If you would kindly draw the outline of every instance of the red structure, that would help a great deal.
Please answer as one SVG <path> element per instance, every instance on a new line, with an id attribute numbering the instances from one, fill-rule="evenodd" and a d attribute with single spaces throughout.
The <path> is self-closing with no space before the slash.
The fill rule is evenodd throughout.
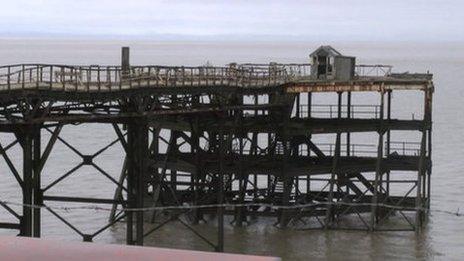
<path id="1" fill-rule="evenodd" d="M 0 260 L 14 260 L 18 261 L 25 260 L 34 260 L 38 261 L 43 260 L 67 260 L 71 261 L 92 260 L 103 260 L 120 261 L 135 260 L 139 261 L 144 260 L 159 260 L 168 261 L 172 260 L 195 261 L 217 260 L 226 261 L 232 260 L 251 261 L 265 261 L 280 260 L 280 258 L 271 257 L 253 256 L 195 251 L 167 249 L 163 248 L 129 246 L 96 244 L 92 243 L 76 243 L 19 237 L 0 237 Z"/>

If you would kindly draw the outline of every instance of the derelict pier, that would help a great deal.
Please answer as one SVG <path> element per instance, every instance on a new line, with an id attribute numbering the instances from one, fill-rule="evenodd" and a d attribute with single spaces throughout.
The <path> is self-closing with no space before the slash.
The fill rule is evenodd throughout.
<path id="1" fill-rule="evenodd" d="M 4 201 L 0 203 L 18 222 L 0 222 L 0 228 L 17 229 L 22 236 L 41 237 L 41 211 L 49 211 L 85 241 L 91 241 L 107 228 L 123 220 L 127 223 L 127 243 L 143 245 L 144 237 L 168 222 L 181 222 L 220 252 L 224 246 L 223 237 L 224 215 L 232 217 L 234 225 L 243 226 L 252 218 L 263 216 L 274 218 L 279 227 L 300 226 L 312 229 L 415 230 L 420 228 L 430 203 L 430 180 L 432 169 L 432 97 L 434 88 L 431 74 L 393 73 L 390 66 L 376 65 L 356 65 L 355 58 L 344 56 L 329 46 L 322 46 L 311 54 L 309 64 L 233 64 L 223 67 L 202 66 L 198 67 L 135 66 L 129 64 L 129 48 L 123 48 L 121 66 L 77 66 L 42 64 L 5 65 L 0 67 L 0 133 L 14 137 L 12 143 L 0 145 L 0 153 L 22 190 L 22 209 L 18 211 Z M 123 168 L 120 174 L 107 173 L 94 160 L 106 147 L 90 155 L 82 153 L 73 146 L 71 137 L 64 140 L 60 131 L 76 124 L 97 124 L 113 125 L 115 141 L 123 147 L 125 158 Z M 98 198 L 49 195 L 47 192 L 82 166 L 93 166 L 96 175 L 104 175 L 115 187 L 114 198 Z M 50 201 L 106 204 L 113 208 L 108 224 L 92 234 L 83 233 L 63 216 L 47 206 Z M 56 142 L 62 142 L 81 158 L 79 165 L 65 173 L 52 183 L 41 183 L 44 168 Z M 392 117 L 392 94 L 410 90 L 423 96 L 422 117 L 413 119 Z M 205 238 L 192 227 L 210 214 L 217 214 L 218 236 L 215 240 Z M 392 140 L 392 132 L 413 132 L 419 137 L 418 141 Z M 373 144 L 353 143 L 353 135 L 377 135 Z M 23 151 L 20 165 L 12 160 L 8 150 L 17 145 Z M 334 104 L 315 104 L 315 99 L 323 94 L 336 96 Z M 377 102 L 365 105 L 359 94 L 374 93 Z M 144 222 L 156 222 L 151 229 L 144 228 Z M 43 132 L 50 132 L 49 140 L 43 140 Z M 326 142 L 315 142 L 323 136 Z M 135 211 L 152 207 L 151 211 Z"/>

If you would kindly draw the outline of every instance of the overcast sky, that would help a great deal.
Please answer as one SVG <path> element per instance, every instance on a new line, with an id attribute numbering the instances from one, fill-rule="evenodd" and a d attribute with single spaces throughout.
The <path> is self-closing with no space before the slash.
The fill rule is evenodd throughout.
<path id="1" fill-rule="evenodd" d="M 265 0 L 180 1 L 131 0 L 0 0 L 0 36 L 49 36 L 58 35 L 104 37 L 114 36 L 121 37 L 163 38 L 167 35 L 195 37 L 200 39 L 246 37 L 266 39 L 285 35 L 288 39 L 321 40 L 431 40 L 460 41 L 464 40 L 464 0 L 315 0 L 311 1 Z"/>

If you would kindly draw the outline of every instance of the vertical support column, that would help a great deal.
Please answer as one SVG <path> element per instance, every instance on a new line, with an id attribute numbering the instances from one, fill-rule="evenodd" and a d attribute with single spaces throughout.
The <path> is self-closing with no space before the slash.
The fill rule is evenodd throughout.
<path id="1" fill-rule="evenodd" d="M 243 139 L 239 137 L 239 157 L 240 155 L 239 163 L 240 161 L 238 177 L 239 185 L 239 196 L 238 203 L 240 204 L 244 204 L 248 175 L 245 175 L 243 168 Z M 241 227 L 243 222 L 246 221 L 246 212 L 245 214 L 246 208 L 241 206 L 237 208 L 237 210 L 235 220 L 235 224 L 239 227 Z"/>
<path id="2" fill-rule="evenodd" d="M 271 134 L 269 131 L 267 134 L 267 145 L 268 155 L 267 155 L 270 159 L 273 155 L 275 150 L 275 146 L 274 149 L 272 143 L 273 143 Z M 272 183 L 271 176 L 269 173 L 267 176 L 267 191 L 271 192 L 272 190 Z"/>
<path id="3" fill-rule="evenodd" d="M 224 134 L 221 125 L 221 129 L 219 133 L 219 161 L 218 184 L 219 187 L 217 191 L 218 191 L 217 200 L 219 205 L 224 204 L 224 155 L 225 151 L 224 140 Z M 221 205 L 217 208 L 218 222 L 218 241 L 216 249 L 217 252 L 224 252 L 224 209 Z"/>
<path id="4" fill-rule="evenodd" d="M 298 156 L 299 154 L 299 142 L 293 142 L 291 138 L 290 140 L 290 147 L 289 149 L 291 154 L 295 156 Z M 301 93 L 297 93 L 295 101 L 296 105 L 296 116 L 295 116 L 298 120 L 300 117 L 300 105 Z M 292 183 L 294 182 L 295 189 L 295 193 L 296 197 L 299 197 L 301 195 L 298 195 L 299 187 L 299 176 L 294 176 L 296 177 L 292 178 Z M 291 183 L 290 190 L 292 189 L 292 185 Z"/>
<path id="5" fill-rule="evenodd" d="M 426 110 L 424 115 L 426 120 L 428 132 L 428 149 L 427 147 L 428 152 L 427 157 L 428 161 L 427 174 L 427 197 L 426 208 L 430 210 L 431 192 L 431 185 L 432 163 L 432 107 L 433 89 L 433 85 L 429 85 L 427 90 L 426 97 Z"/>
<path id="6" fill-rule="evenodd" d="M 312 94 L 313 93 L 309 92 L 307 94 L 307 116 L 309 120 L 312 116 Z M 310 196 L 310 191 L 311 179 L 310 175 L 307 175 L 306 179 L 306 184 L 307 198 L 310 198 L 307 196 Z M 311 156 L 311 151 L 308 144 L 307 145 L 307 149 L 308 157 Z M 311 134 L 308 135 L 309 140 L 311 140 Z"/>
<path id="7" fill-rule="evenodd" d="M 32 205 L 33 201 L 33 153 L 33 149 L 32 136 L 30 130 L 31 126 L 26 126 L 20 136 L 21 140 L 21 144 L 23 149 L 23 186 L 22 190 L 23 194 L 23 214 L 21 222 L 21 231 L 20 233 L 22 236 L 31 237 L 33 236 L 33 210 L 30 206 Z"/>
<path id="8" fill-rule="evenodd" d="M 136 185 L 137 183 L 136 194 L 137 201 L 136 208 L 144 208 L 144 200 L 145 190 L 147 178 L 149 175 L 147 165 L 147 160 L 149 143 L 148 138 L 148 126 L 146 122 L 140 122 L 137 126 L 137 137 L 138 141 L 137 152 L 136 156 L 138 163 L 138 169 L 139 171 L 136 176 Z M 136 245 L 143 245 L 144 223 L 144 212 L 139 210 L 136 214 Z"/>
<path id="9" fill-rule="evenodd" d="M 235 111 L 239 127 L 239 132 L 237 136 L 239 140 L 239 169 L 237 174 L 239 183 L 239 195 L 238 204 L 245 204 L 245 197 L 248 180 L 249 178 L 248 173 L 245 173 L 243 166 L 244 150 L 244 143 L 243 139 L 248 134 L 244 132 L 243 123 L 243 110 L 237 110 Z M 242 223 L 247 221 L 246 207 L 241 206 L 236 208 L 236 212 L 235 221 L 236 226 L 240 227 L 244 224 Z M 243 95 L 239 94 L 241 96 L 237 97 L 238 102 L 239 100 L 239 105 L 243 105 Z M 255 154 L 251 150 L 256 150 L 256 146 L 252 146 L 249 154 Z M 252 133 L 254 140 L 256 134 Z M 258 184 L 254 184 L 255 188 Z"/>
<path id="10" fill-rule="evenodd" d="M 128 137 L 129 157 L 128 179 L 127 177 L 128 185 L 128 205 L 132 208 L 144 208 L 144 199 L 145 187 L 148 175 L 147 160 L 149 143 L 148 142 L 148 126 L 146 121 L 142 119 L 138 119 L 137 122 L 131 122 L 128 126 Z M 127 244 L 143 245 L 143 235 L 144 215 L 144 211 L 129 211 L 127 218 Z M 133 223 L 135 217 L 135 242 L 133 239 Z"/>
<path id="11" fill-rule="evenodd" d="M 307 110 L 308 116 L 306 117 L 310 118 L 313 116 L 311 115 L 312 109 L 312 92 L 308 92 L 307 95 Z"/>
<path id="12" fill-rule="evenodd" d="M 431 184 L 432 164 L 432 130 L 430 126 L 428 133 L 428 160 L 427 179 L 427 201 L 426 208 L 429 209 L 430 209 L 431 194 Z"/>
<path id="13" fill-rule="evenodd" d="M 40 168 L 41 160 L 41 128 L 37 126 L 34 130 L 34 136 L 32 141 L 33 147 L 33 161 L 34 165 L 33 182 L 33 201 L 35 206 L 42 206 L 43 204 L 41 186 L 41 166 Z M 41 237 L 41 209 L 37 207 L 33 211 L 33 237 Z"/>
<path id="14" fill-rule="evenodd" d="M 250 154 L 253 155 L 257 155 L 258 153 L 258 134 L 257 132 L 253 132 L 252 134 L 252 138 L 250 146 Z M 252 174 L 254 187 L 253 188 L 253 197 L 256 198 L 258 197 L 258 175 L 256 174 Z M 249 176 L 247 173 L 246 177 L 245 182 L 248 182 L 249 178 Z"/>
<path id="15" fill-rule="evenodd" d="M 127 155 L 128 162 L 127 173 L 127 208 L 131 209 L 135 207 L 134 200 L 135 202 L 134 193 L 134 174 L 135 176 L 134 169 L 135 161 L 134 147 L 136 136 L 134 132 L 135 131 L 134 127 L 129 124 L 127 128 L 127 136 L 128 134 L 127 143 L 127 150 L 128 148 Z M 134 212 L 130 211 L 126 211 L 126 245 L 134 245 L 133 234 L 133 228 Z"/>
<path id="16" fill-rule="evenodd" d="M 293 185 L 293 178 L 289 176 L 289 173 L 287 173 L 287 166 L 291 151 L 289 147 L 287 135 L 285 129 L 285 124 L 282 130 L 283 159 L 281 169 L 280 177 L 283 182 L 282 206 L 287 206 L 289 205 L 291 193 Z M 280 212 L 280 218 L 279 222 L 281 228 L 285 228 L 289 221 L 289 210 L 283 208 Z"/>
<path id="17" fill-rule="evenodd" d="M 280 129 L 280 139 L 282 144 L 283 150 L 282 160 L 280 173 L 280 177 L 277 177 L 278 181 L 280 179 L 283 183 L 282 199 L 281 204 L 283 206 L 289 206 L 294 182 L 294 179 L 288 171 L 288 167 L 289 161 L 292 153 L 291 142 L 287 130 L 288 123 L 291 117 L 292 110 L 293 106 L 287 111 L 283 111 L 278 115 L 282 120 L 282 126 Z M 279 219 L 280 227 L 285 228 L 288 224 L 290 220 L 289 216 L 291 211 L 292 210 L 286 209 L 281 209 L 280 212 Z M 277 97 L 283 99 L 288 99 L 288 97 Z"/>
<path id="18" fill-rule="evenodd" d="M 335 151 L 333 159 L 332 168 L 332 170 L 329 187 L 329 192 L 326 209 L 325 225 L 325 229 L 327 229 L 331 228 L 334 217 L 334 210 L 333 201 L 334 195 L 333 197 L 334 188 L 336 180 L 335 181 L 337 174 L 338 176 L 338 165 L 340 155 L 341 143 L 341 133 L 337 131 L 336 136 Z"/>
<path id="19" fill-rule="evenodd" d="M 171 156 L 174 161 L 177 162 L 178 153 L 179 149 L 178 143 L 179 131 L 173 130 L 171 130 L 171 135 L 173 135 L 173 144 L 170 145 L 174 147 L 172 147 Z M 177 170 L 171 168 L 170 173 L 170 183 L 172 190 L 173 191 L 177 193 Z M 178 107 L 178 100 L 177 95 L 171 95 L 171 98 L 172 106 L 176 108 Z"/>
<path id="20" fill-rule="evenodd" d="M 42 206 L 42 194 L 40 186 L 40 162 L 41 158 L 40 135 L 40 126 L 34 125 L 28 125 L 21 129 L 16 135 L 23 150 L 23 182 L 22 187 L 23 201 L 22 199 L 23 206 L 22 215 L 20 223 L 20 235 L 28 237 L 40 237 L 40 208 L 34 207 L 33 206 Z"/>
<path id="21" fill-rule="evenodd" d="M 127 154 L 128 163 L 127 170 L 127 208 L 131 209 L 135 207 L 135 202 L 136 200 L 134 192 L 135 180 L 135 167 L 136 163 L 135 146 L 137 137 L 136 136 L 135 129 L 132 123 L 127 125 L 127 145 L 128 149 Z M 130 54 L 129 47 L 122 47 L 121 52 L 121 68 L 120 83 L 120 87 L 122 86 L 123 78 L 128 74 L 130 70 Z M 134 211 L 126 211 L 126 244 L 130 245 L 134 245 L 133 235 L 133 231 Z"/>
<path id="22" fill-rule="evenodd" d="M 199 191 L 201 187 L 200 185 L 200 179 L 203 175 L 202 173 L 201 160 L 200 139 L 199 116 L 197 115 L 194 120 L 196 122 L 192 126 L 192 152 L 195 152 L 195 171 L 191 180 L 191 184 L 193 192 L 193 205 L 197 205 L 199 200 Z M 203 215 L 201 209 L 197 208 L 193 210 L 193 223 L 196 224 L 203 219 Z M 199 103 L 199 100 L 195 100 L 196 103 Z M 210 140 L 213 139 L 210 135 Z"/>
<path id="23" fill-rule="evenodd" d="M 148 186 L 152 186 L 152 202 L 154 207 L 158 203 L 160 192 L 159 181 L 161 174 L 158 167 L 154 167 L 151 171 L 149 178 L 151 179 L 147 183 L 147 193 L 148 191 Z M 150 145 L 149 152 L 151 159 L 156 161 L 159 156 L 159 144 L 160 128 L 152 127 L 151 132 L 152 140 Z M 150 223 L 154 223 L 156 219 L 156 215 L 157 211 L 153 209 L 151 216 Z"/>
<path id="24" fill-rule="evenodd" d="M 256 132 L 252 134 L 252 142 L 251 147 L 253 155 L 257 155 L 258 139 L 258 132 L 257 134 Z M 257 198 L 258 196 L 258 188 L 257 190 L 258 184 L 258 176 L 257 174 L 253 174 L 253 179 L 254 189 L 254 193 L 253 191 L 254 198 Z M 255 94 L 254 99 L 254 105 L 257 107 L 259 104 L 259 96 Z M 259 115 L 258 114 L 258 110 L 255 110 L 255 116 Z M 247 182 L 249 177 L 247 175 Z"/>
<path id="25" fill-rule="evenodd" d="M 378 146 L 377 155 L 376 170 L 374 182 L 374 193 L 372 198 L 371 213 L 371 225 L 370 230 L 375 230 L 376 224 L 378 217 L 377 205 L 379 201 L 378 199 L 379 195 L 378 196 L 379 190 L 379 181 L 383 172 L 383 137 L 385 132 L 383 124 L 384 125 L 383 121 L 384 115 L 384 90 L 383 84 L 380 93 L 381 97 L 380 98 L 380 121 L 378 133 Z"/>
<path id="26" fill-rule="evenodd" d="M 351 91 L 348 91 L 347 94 L 347 106 L 346 104 L 347 109 L 347 113 L 346 117 L 347 119 L 351 119 L 352 118 L 351 103 Z M 347 130 L 346 137 L 346 156 L 349 157 L 351 156 L 350 145 L 351 147 L 351 133 L 348 131 Z M 346 182 L 349 182 L 349 176 L 348 178 L 349 173 L 345 173 L 345 176 Z M 349 186 L 346 186 L 346 193 L 347 195 L 350 193 L 350 189 Z"/>
<path id="27" fill-rule="evenodd" d="M 144 197 L 146 182 L 145 182 L 148 175 L 147 168 L 148 143 L 148 125 L 144 122 L 136 125 L 137 131 L 137 144 L 136 159 L 138 167 L 138 173 L 136 173 L 136 208 L 144 208 Z M 143 211 L 138 211 L 136 214 L 136 245 L 143 245 L 143 235 L 144 213 Z"/>
<path id="28" fill-rule="evenodd" d="M 431 118 L 432 94 L 433 88 L 432 86 L 428 86 L 424 93 L 424 111 L 423 126 L 421 131 L 422 133 L 420 153 L 417 181 L 416 194 L 416 201 L 415 203 L 416 207 L 415 228 L 416 232 L 420 231 L 422 225 L 423 217 L 424 199 L 425 187 L 423 183 L 426 179 L 426 171 L 431 172 L 431 158 L 428 158 L 428 165 L 427 162 L 427 140 L 429 140 L 429 148 L 431 148 L 431 138 L 430 134 L 431 124 Z M 428 206 L 429 202 L 426 202 L 427 206 Z M 431 188 L 428 186 L 427 190 Z M 427 174 L 429 177 L 430 173 Z M 426 133 L 429 132 L 429 135 Z"/>
<path id="29" fill-rule="evenodd" d="M 274 140 L 271 132 L 267 132 L 268 153 L 267 157 L 268 156 L 271 161 L 274 157 L 276 149 L 277 142 L 276 141 L 276 137 L 277 133 L 275 131 L 274 134 Z M 271 177 L 270 173 L 267 176 L 267 189 L 269 193 L 273 192 L 273 184 L 277 178 L 276 176 Z M 269 92 L 268 97 L 268 104 L 272 104 L 274 101 L 275 94 Z M 273 115 L 274 115 L 273 111 L 270 107 L 268 110 L 268 117 L 273 120 Z"/>
<path id="30" fill-rule="evenodd" d="M 333 158 L 331 177 L 329 183 L 329 193 L 326 214 L 325 229 L 330 229 L 334 220 L 334 208 L 333 204 L 334 196 L 334 189 L 337 178 L 338 180 L 339 170 L 338 165 L 341 152 L 341 132 L 337 131 L 336 135 L 335 150 Z M 340 121 L 342 114 L 341 116 L 342 104 L 342 92 L 338 92 L 338 118 Z"/>
<path id="31" fill-rule="evenodd" d="M 178 143 L 179 132 L 173 130 L 170 134 L 174 136 L 173 140 L 174 144 L 172 144 L 173 148 L 172 153 L 171 151 L 171 156 L 175 163 L 177 160 L 179 148 Z M 171 169 L 170 172 L 170 185 L 172 189 L 172 191 L 177 192 L 177 170 L 173 169 Z"/>
<path id="32" fill-rule="evenodd" d="M 415 222 L 415 228 L 416 232 L 420 231 L 420 229 L 422 225 L 423 204 L 422 195 L 422 180 L 424 176 L 425 172 L 426 149 L 426 145 L 427 135 L 426 130 L 423 130 L 422 133 L 421 144 L 421 148 L 419 162 L 419 166 L 416 184 L 416 196 L 415 205 L 416 209 Z"/>
<path id="33" fill-rule="evenodd" d="M 350 91 L 348 92 L 347 93 L 347 118 L 350 119 L 352 118 L 351 104 L 351 91 Z M 346 155 L 348 156 L 352 155 L 350 153 L 350 141 L 351 135 L 349 131 L 346 134 Z"/>
<path id="34" fill-rule="evenodd" d="M 385 151 L 387 156 L 390 155 L 391 149 L 391 131 L 389 126 L 391 118 L 391 107 L 392 95 L 392 91 L 388 89 L 387 96 L 387 126 L 388 126 L 386 134 L 386 147 Z M 386 181 L 385 179 L 386 185 L 386 197 L 389 197 L 390 193 L 390 171 L 387 171 L 386 174 Z"/>

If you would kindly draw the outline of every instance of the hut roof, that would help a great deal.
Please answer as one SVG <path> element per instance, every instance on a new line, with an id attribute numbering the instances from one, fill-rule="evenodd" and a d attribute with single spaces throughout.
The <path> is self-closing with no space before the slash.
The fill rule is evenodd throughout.
<path id="1" fill-rule="evenodd" d="M 322 53 L 329 56 L 341 56 L 343 55 L 329 45 L 323 45 L 321 46 L 310 54 L 311 57 L 316 55 L 320 55 Z"/>

